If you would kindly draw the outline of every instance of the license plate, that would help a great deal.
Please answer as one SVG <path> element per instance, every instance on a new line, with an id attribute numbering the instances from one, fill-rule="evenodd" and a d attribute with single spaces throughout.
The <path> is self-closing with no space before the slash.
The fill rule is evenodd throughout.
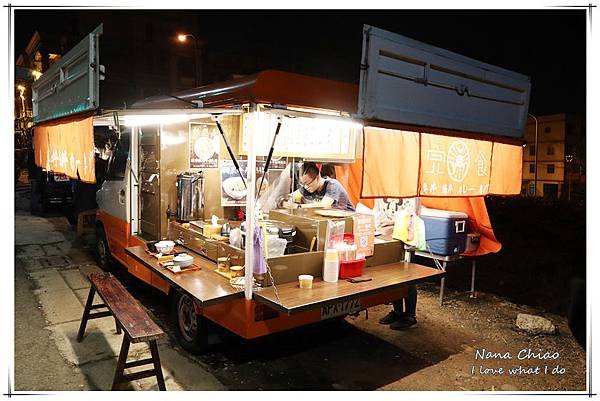
<path id="1" fill-rule="evenodd" d="M 348 314 L 355 313 L 361 310 L 360 299 L 355 299 L 353 300 L 343 301 L 338 303 L 325 306 L 321 307 L 321 320 L 327 319 Z"/>
<path id="2" fill-rule="evenodd" d="M 54 174 L 54 181 L 58 182 L 67 181 L 69 180 L 69 177 L 67 175 L 61 174 Z"/>

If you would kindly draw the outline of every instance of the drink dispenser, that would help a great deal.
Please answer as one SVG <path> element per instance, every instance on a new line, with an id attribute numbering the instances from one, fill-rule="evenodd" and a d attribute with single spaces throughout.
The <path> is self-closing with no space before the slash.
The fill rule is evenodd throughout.
<path id="1" fill-rule="evenodd" d="M 177 220 L 187 222 L 197 220 L 202 220 L 204 216 L 204 178 L 202 172 L 185 172 L 178 175 L 176 180 L 177 194 L 177 209 L 176 216 Z"/>

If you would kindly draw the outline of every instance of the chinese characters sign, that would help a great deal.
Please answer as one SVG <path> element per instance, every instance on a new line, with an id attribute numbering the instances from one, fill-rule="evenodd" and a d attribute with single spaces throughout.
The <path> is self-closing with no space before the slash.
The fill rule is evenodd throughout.
<path id="1" fill-rule="evenodd" d="M 362 169 L 362 185 L 360 197 L 365 198 L 395 197 L 400 198 L 408 198 L 417 196 L 432 197 L 458 197 L 481 196 L 489 194 L 511 195 L 520 193 L 522 172 L 522 146 L 489 141 L 371 127 L 364 127 L 364 153 Z"/>
<path id="2" fill-rule="evenodd" d="M 492 155 L 492 142 L 427 134 L 421 134 L 421 171 L 419 191 L 422 196 L 479 196 L 489 193 L 491 159 Z"/>

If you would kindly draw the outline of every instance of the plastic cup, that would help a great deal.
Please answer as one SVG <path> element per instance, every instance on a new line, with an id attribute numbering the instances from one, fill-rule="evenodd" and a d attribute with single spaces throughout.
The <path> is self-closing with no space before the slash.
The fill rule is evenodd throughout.
<path id="1" fill-rule="evenodd" d="M 298 276 L 299 282 L 299 287 L 303 289 L 310 289 L 312 288 L 313 280 L 313 276 L 311 275 L 300 275 Z"/>

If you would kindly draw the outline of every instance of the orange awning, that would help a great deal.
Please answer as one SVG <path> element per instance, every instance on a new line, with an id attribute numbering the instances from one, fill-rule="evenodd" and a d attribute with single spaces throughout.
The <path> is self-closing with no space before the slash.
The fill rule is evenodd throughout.
<path id="1" fill-rule="evenodd" d="M 267 70 L 258 73 L 222 82 L 211 84 L 174 93 L 174 96 L 154 96 L 135 102 L 131 108 L 170 108 L 195 107 L 188 102 L 201 100 L 204 107 L 228 107 L 235 104 L 254 103 L 284 104 L 290 106 L 297 106 L 311 108 L 318 108 L 343 111 L 350 113 L 356 113 L 358 101 L 358 85 L 292 73 L 273 70 Z"/>
<path id="2" fill-rule="evenodd" d="M 78 175 L 82 182 L 95 183 L 95 169 L 93 127 L 93 117 L 79 117 L 54 123 L 45 124 L 34 128 L 34 141 L 35 163 L 46 170 L 65 174 L 71 178 L 78 179 Z"/>

